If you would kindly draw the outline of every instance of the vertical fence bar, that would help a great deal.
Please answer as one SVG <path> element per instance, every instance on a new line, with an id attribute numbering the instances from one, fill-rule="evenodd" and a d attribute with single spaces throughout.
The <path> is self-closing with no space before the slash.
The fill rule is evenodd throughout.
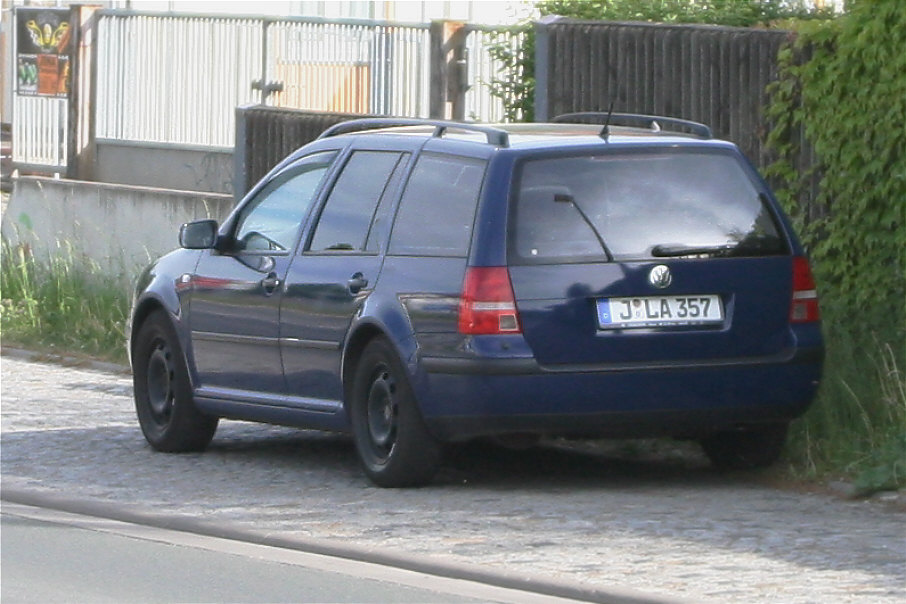
<path id="1" fill-rule="evenodd" d="M 549 27 L 557 18 L 544 18 L 534 24 L 535 32 L 535 121 L 546 122 L 550 117 L 549 99 L 550 95 L 549 63 L 551 59 L 550 48 L 550 34 Z"/>

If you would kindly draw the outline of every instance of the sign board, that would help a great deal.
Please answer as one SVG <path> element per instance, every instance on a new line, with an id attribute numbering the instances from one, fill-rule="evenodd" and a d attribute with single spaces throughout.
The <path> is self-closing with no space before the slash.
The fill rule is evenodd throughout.
<path id="1" fill-rule="evenodd" d="M 16 13 L 17 41 L 16 56 L 17 94 L 26 96 L 68 97 L 71 85 L 71 75 L 72 35 L 69 9 L 43 8 L 17 8 Z"/>

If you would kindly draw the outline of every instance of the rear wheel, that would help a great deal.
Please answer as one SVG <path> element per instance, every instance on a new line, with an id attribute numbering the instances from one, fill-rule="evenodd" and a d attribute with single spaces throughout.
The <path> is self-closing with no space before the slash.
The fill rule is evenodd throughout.
<path id="1" fill-rule="evenodd" d="M 751 469 L 767 467 L 777 461 L 781 454 L 786 440 L 788 424 L 784 423 L 750 428 L 744 430 L 721 432 L 702 439 L 700 443 L 705 453 L 714 465 L 721 469 Z"/>
<path id="2" fill-rule="evenodd" d="M 148 316 L 138 333 L 133 351 L 133 370 L 134 396 L 137 415 L 144 436 L 154 449 L 166 452 L 180 452 L 201 451 L 209 444 L 216 430 L 218 418 L 204 415 L 195 407 L 185 359 L 177 337 L 169 321 L 162 311 L 155 311 Z"/>
<path id="3" fill-rule="evenodd" d="M 374 340 L 367 345 L 356 368 L 350 400 L 350 414 L 356 447 L 365 473 L 377 485 L 383 487 L 397 487 L 420 486 L 429 483 L 436 473 L 441 461 L 441 446 L 430 434 L 424 424 L 404 368 L 390 343 L 383 338 Z"/>

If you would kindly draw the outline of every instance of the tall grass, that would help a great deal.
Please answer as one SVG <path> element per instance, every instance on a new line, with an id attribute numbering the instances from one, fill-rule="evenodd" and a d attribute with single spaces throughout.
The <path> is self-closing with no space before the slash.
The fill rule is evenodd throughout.
<path id="1" fill-rule="evenodd" d="M 856 494 L 865 494 L 880 490 L 906 488 L 906 375 L 903 371 L 906 348 L 902 329 L 895 325 L 875 333 L 863 333 L 846 325 L 851 317 L 830 307 L 824 314 L 827 354 L 822 383 L 816 402 L 802 420 L 794 422 L 788 450 L 794 472 L 801 476 L 824 478 L 837 477 L 853 479 Z"/>
<path id="2" fill-rule="evenodd" d="M 68 353 L 79 353 L 107 360 L 122 362 L 126 359 L 124 329 L 129 308 L 129 294 L 122 278 L 105 274 L 95 263 L 77 256 L 69 245 L 60 244 L 56 253 L 45 261 L 37 260 L 26 246 L 14 247 L 3 241 L 0 262 L 0 334 L 5 345 L 23 345 L 45 350 L 57 350 Z"/>

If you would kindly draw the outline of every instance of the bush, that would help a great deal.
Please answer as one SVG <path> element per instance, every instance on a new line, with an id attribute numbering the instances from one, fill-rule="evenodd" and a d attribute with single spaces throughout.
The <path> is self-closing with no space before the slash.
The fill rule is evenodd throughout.
<path id="1" fill-rule="evenodd" d="M 772 101 L 767 113 L 774 126 L 767 140 L 780 159 L 768 169 L 777 193 L 796 223 L 812 258 L 821 295 L 828 346 L 828 362 L 818 403 L 806 417 L 794 439 L 795 451 L 813 472 L 840 471 L 857 474 L 861 491 L 906 485 L 906 403 L 904 377 L 900 372 L 906 353 L 906 130 L 906 8 L 899 0 L 877 0 L 852 3 L 846 16 L 828 22 L 803 25 L 794 45 L 780 53 L 781 77 L 771 88 Z M 811 169 L 801 171 L 801 158 L 813 156 Z"/>
<path id="2" fill-rule="evenodd" d="M 832 14 L 830 9 L 817 8 L 811 3 L 782 0 L 717 0 L 693 2 L 689 0 L 544 0 L 537 5 L 541 13 L 590 20 L 629 21 L 645 21 L 667 23 L 695 23 L 742 27 L 769 26 L 780 20 L 827 17 Z"/>

